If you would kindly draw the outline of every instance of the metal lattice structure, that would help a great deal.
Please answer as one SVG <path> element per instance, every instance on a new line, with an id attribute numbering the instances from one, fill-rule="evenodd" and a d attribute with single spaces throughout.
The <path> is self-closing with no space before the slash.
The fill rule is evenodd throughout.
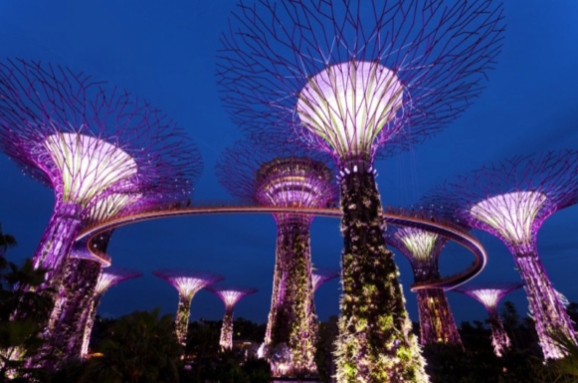
<path id="1" fill-rule="evenodd" d="M 191 302 L 195 294 L 200 290 L 212 284 L 223 280 L 222 276 L 213 273 L 201 271 L 176 269 L 162 269 L 153 271 L 153 275 L 170 283 L 178 292 L 179 296 L 177 312 L 175 318 L 175 330 L 177 338 L 180 344 L 185 348 L 188 329 Z"/>
<path id="2" fill-rule="evenodd" d="M 433 232 L 415 228 L 400 228 L 393 230 L 388 230 L 386 237 L 387 243 L 400 251 L 408 260 L 412 267 L 415 282 L 435 281 L 441 278 L 439 270 L 439 256 L 447 240 Z M 417 297 L 420 328 L 420 340 L 422 345 L 440 343 L 457 345 L 462 346 L 462 341 L 445 293 L 443 289 L 434 288 L 416 290 Z"/>
<path id="3" fill-rule="evenodd" d="M 564 356 L 563 352 L 550 337 L 551 332 L 560 331 L 573 340 L 575 334 L 569 319 L 548 277 L 539 257 L 536 239 L 538 231 L 545 220 L 558 210 L 578 202 L 578 151 L 565 150 L 517 157 L 487 166 L 456 179 L 432 193 L 432 200 L 439 206 L 445 206 L 453 214 L 471 226 L 487 232 L 501 239 L 511 252 L 525 287 L 531 311 L 545 358 L 560 358 Z"/>
<path id="4" fill-rule="evenodd" d="M 511 292 L 523 286 L 521 283 L 494 283 L 482 285 L 473 285 L 461 286 L 453 291 L 459 292 L 469 296 L 482 304 L 487 311 L 492 332 L 491 337 L 491 341 L 495 354 L 500 358 L 511 346 L 511 342 L 505 330 L 498 312 L 498 304 L 502 298 Z"/>
<path id="5" fill-rule="evenodd" d="M 56 200 L 54 211 L 34 258 L 35 266 L 49 269 L 47 285 L 60 289 L 63 263 L 81 226 L 127 207 L 135 196 L 156 193 L 186 194 L 192 190 L 191 181 L 198 176 L 201 164 L 199 153 L 178 127 L 160 111 L 126 92 L 95 80 L 83 72 L 76 73 L 66 68 L 21 60 L 0 62 L 0 148 L 28 174 L 54 189 Z"/>
<path id="6" fill-rule="evenodd" d="M 283 139 L 298 140 L 304 145 L 330 153 L 336 160 L 340 168 L 344 242 L 343 265 L 343 295 L 341 306 L 340 335 L 337 342 L 337 380 L 341 382 L 428 381 L 417 344 L 410 334 L 411 324 L 407 315 L 395 265 L 383 239 L 383 223 L 378 219 L 381 205 L 374 178 L 373 159 L 381 147 L 401 132 L 405 137 L 422 138 L 432 134 L 458 117 L 482 90 L 484 77 L 499 53 L 503 30 L 502 5 L 498 1 L 446 2 L 437 0 L 395 1 L 334 0 L 288 1 L 259 0 L 251 3 L 242 1 L 230 19 L 228 27 L 222 36 L 218 60 L 218 76 L 224 103 L 242 129 L 255 133 L 274 132 Z M 370 326 L 363 323 L 389 323 L 394 326 Z M 362 302 L 384 302 L 376 308 Z M 410 355 L 401 361 L 399 354 Z"/>
<path id="7" fill-rule="evenodd" d="M 276 256 L 270 312 L 264 343 L 267 350 L 263 353 L 269 360 L 275 374 L 282 373 L 278 365 L 284 365 L 283 370 L 289 374 L 315 374 L 316 368 L 314 357 L 317 328 L 313 297 L 310 239 L 310 226 L 313 219 L 312 215 L 296 213 L 273 214 L 277 225 Z M 314 155 L 306 157 L 300 148 L 289 144 L 273 148 L 265 147 L 256 142 L 249 140 L 239 142 L 224 153 L 216 168 L 217 177 L 222 185 L 234 195 L 262 206 L 292 207 L 296 208 L 323 207 L 333 203 L 337 192 L 334 178 L 325 158 L 321 155 Z M 284 345 L 288 348 L 287 359 L 275 362 L 269 356 L 275 353 L 275 348 Z"/>
<path id="8" fill-rule="evenodd" d="M 248 295 L 256 293 L 258 289 L 235 287 L 210 286 L 206 289 L 211 292 L 221 299 L 225 306 L 225 311 L 220 336 L 219 345 L 224 350 L 230 350 L 233 346 L 233 310 L 238 301 Z"/>
<path id="9" fill-rule="evenodd" d="M 321 268 L 317 269 L 318 268 L 313 268 L 312 275 L 313 290 L 314 292 L 320 287 L 327 282 L 340 276 L 340 270 L 338 269 Z"/>

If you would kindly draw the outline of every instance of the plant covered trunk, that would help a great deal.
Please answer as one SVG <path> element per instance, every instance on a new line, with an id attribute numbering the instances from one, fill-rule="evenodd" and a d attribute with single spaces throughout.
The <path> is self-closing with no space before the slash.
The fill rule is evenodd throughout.
<path id="1" fill-rule="evenodd" d="M 289 352 L 289 360 L 278 361 L 286 366 L 285 374 L 297 376 L 312 375 L 316 374 L 316 365 L 314 360 L 317 335 L 317 322 L 314 310 L 310 242 L 310 217 L 294 217 L 290 219 L 286 219 L 278 224 L 275 279 L 270 316 L 270 341 L 267 346 L 271 350 L 280 345 L 287 345 Z"/>
<path id="2" fill-rule="evenodd" d="M 193 297 L 189 296 L 179 295 L 178 307 L 175 320 L 175 331 L 178 342 L 182 345 L 183 349 L 186 347 L 186 343 L 187 337 L 191 302 Z"/>
<path id="3" fill-rule="evenodd" d="M 421 336 L 420 341 L 421 345 L 442 343 L 462 346 L 462 342 L 452 313 L 445 292 L 441 289 L 422 289 L 417 291 L 417 297 Z"/>
<path id="4" fill-rule="evenodd" d="M 88 260 L 69 258 L 67 262 L 65 277 L 67 286 L 68 295 L 60 314 L 52 325 L 51 337 L 47 340 L 51 344 L 52 353 L 60 355 L 59 360 L 62 362 L 80 358 L 85 325 L 87 320 L 87 315 L 91 308 L 96 286 L 101 269 L 100 263 Z"/>
<path id="5" fill-rule="evenodd" d="M 340 305 L 341 311 L 336 353 L 337 382 L 345 383 L 428 382 L 424 369 L 424 363 L 416 338 L 411 332 L 412 325 L 407 313 L 402 288 L 398 279 L 398 270 L 393 259 L 393 253 L 386 248 L 384 236 L 385 225 L 381 216 L 382 208 L 374 177 L 371 172 L 352 172 L 346 171 L 340 181 L 342 218 L 341 229 L 344 240 L 344 248 L 342 256 L 342 295 Z"/>
<path id="6" fill-rule="evenodd" d="M 88 353 L 92 331 L 97 312 L 102 296 L 102 294 L 95 293 L 94 297 L 91 302 L 86 313 L 86 317 L 82 336 L 81 349 L 80 353 L 82 358 L 86 357 Z"/>
<path id="7" fill-rule="evenodd" d="M 524 286 L 529 304 L 530 311 L 534 320 L 539 340 L 545 359 L 557 359 L 562 358 L 566 355 L 550 337 L 552 333 L 560 332 L 570 339 L 575 340 L 575 333 L 571 324 L 570 320 L 553 287 L 536 252 L 519 253 L 514 256 L 515 262 L 521 277 L 525 284 Z"/>
<path id="8" fill-rule="evenodd" d="M 223 350 L 228 350 L 232 349 L 233 343 L 233 308 L 227 308 L 224 315 L 221 329 L 220 338 L 219 344 Z"/>
<path id="9" fill-rule="evenodd" d="M 502 322 L 500 318 L 496 307 L 493 307 L 488 310 L 489 317 L 489 321 L 491 328 L 491 342 L 494 349 L 494 353 L 499 357 L 503 356 L 504 352 L 510 349 L 511 345 L 511 342 L 505 330 Z"/>

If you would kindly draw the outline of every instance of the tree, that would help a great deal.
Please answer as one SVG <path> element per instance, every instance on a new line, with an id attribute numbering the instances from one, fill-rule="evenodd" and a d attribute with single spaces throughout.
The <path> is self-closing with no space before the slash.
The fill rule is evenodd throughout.
<path id="1" fill-rule="evenodd" d="M 2 230 L 1 223 L 0 226 L 0 256 L 2 256 L 3 257 L 7 249 L 16 245 L 17 245 L 17 243 L 16 238 L 12 235 L 3 233 Z"/>
<path id="2" fill-rule="evenodd" d="M 94 349 L 101 355 L 91 358 L 87 363 L 86 368 L 79 381 L 83 383 L 91 383 L 95 382 L 104 383 L 174 383 L 179 382 L 180 357 L 182 350 L 174 334 L 174 320 L 169 314 L 159 318 L 160 309 L 156 309 L 151 312 L 143 311 L 137 311 L 121 318 L 108 329 L 105 339 Z"/>

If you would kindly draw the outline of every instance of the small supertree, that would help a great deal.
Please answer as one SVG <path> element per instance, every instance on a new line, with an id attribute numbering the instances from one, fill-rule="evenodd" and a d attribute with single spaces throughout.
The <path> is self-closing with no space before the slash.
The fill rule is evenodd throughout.
<path id="1" fill-rule="evenodd" d="M 287 1 L 260 0 L 249 6 L 242 1 L 223 35 L 218 61 L 218 78 L 223 91 L 223 99 L 235 122 L 252 132 L 274 131 L 281 137 L 292 136 L 310 147 L 332 153 L 340 168 L 342 230 L 345 246 L 342 260 L 343 290 L 337 347 L 337 381 L 345 382 L 427 381 L 417 341 L 410 334 L 411 324 L 406 311 L 396 265 L 385 245 L 380 199 L 374 177 L 373 161 L 380 146 L 390 141 L 401 131 L 407 137 L 424 137 L 454 120 L 480 92 L 483 79 L 499 51 L 503 28 L 501 3 L 497 1 L 447 2 L 436 0 L 402 1 L 333 0 Z"/>
<path id="2" fill-rule="evenodd" d="M 411 265 L 414 275 L 414 282 L 418 283 L 439 280 L 441 277 L 439 271 L 439 255 L 448 240 L 435 233 L 417 228 L 408 228 L 391 229 L 387 231 L 386 242 L 396 248 L 407 258 Z M 420 341 L 421 345 L 441 343 L 462 346 L 462 342 L 444 290 L 440 288 L 427 288 L 416 290 L 417 298 L 420 328 Z"/>
<path id="3" fill-rule="evenodd" d="M 211 292 L 221 299 L 225 306 L 225 311 L 220 336 L 219 344 L 223 350 L 230 350 L 233 346 L 233 310 L 238 301 L 248 295 L 256 293 L 258 289 L 235 287 L 210 286 L 206 289 Z"/>
<path id="4" fill-rule="evenodd" d="M 54 189 L 56 202 L 53 213 L 33 259 L 36 267 L 48 269 L 46 286 L 56 291 L 56 308 L 63 305 L 57 301 L 66 295 L 64 284 L 64 264 L 81 227 L 91 221 L 107 218 L 130 205 L 136 196 L 151 193 L 179 193 L 191 189 L 189 175 L 198 173 L 199 153 L 180 129 L 161 112 L 125 92 L 92 79 L 88 74 L 73 72 L 66 68 L 21 60 L 0 62 L 0 148 L 27 173 Z"/>
<path id="5" fill-rule="evenodd" d="M 317 373 L 314 359 L 317 329 L 314 309 L 310 242 L 310 226 L 313 219 L 312 215 L 292 213 L 277 213 L 273 215 L 277 225 L 276 255 L 270 313 L 265 336 L 263 353 L 270 361 L 274 374 L 286 373 L 292 375 L 309 375 Z M 319 155 L 306 157 L 300 148 L 287 145 L 271 148 L 264 147 L 261 143 L 248 140 L 237 142 L 235 146 L 225 151 L 216 168 L 217 176 L 221 184 L 228 189 L 230 193 L 244 200 L 264 206 L 289 207 L 324 207 L 333 202 L 337 192 L 330 169 L 325 163 L 328 160 Z M 281 358 L 271 357 L 282 354 Z"/>
<path id="6" fill-rule="evenodd" d="M 89 302 L 88 310 L 83 311 L 84 316 L 80 321 L 83 325 L 83 332 L 81 348 L 81 355 L 85 357 L 88 353 L 90 338 L 97 311 L 103 296 L 110 288 L 124 281 L 141 277 L 143 274 L 135 270 L 120 268 L 111 266 L 100 270 L 94 290 L 94 291 Z"/>
<path id="7" fill-rule="evenodd" d="M 536 240 L 539 229 L 544 221 L 558 210 L 578 202 L 578 151 L 559 151 L 514 158 L 486 166 L 467 175 L 462 176 L 438 189 L 431 194 L 432 199 L 439 207 L 447 210 L 471 226 L 486 231 L 501 239 L 513 255 L 516 266 L 524 283 L 531 313 L 533 317 L 543 353 L 546 359 L 563 357 L 564 353 L 550 337 L 553 332 L 561 332 L 570 339 L 575 339 L 575 334 L 569 319 L 548 277 L 539 257 Z"/>
<path id="8" fill-rule="evenodd" d="M 153 275 L 166 281 L 172 285 L 178 292 L 179 296 L 177 312 L 175 318 L 175 331 L 178 341 L 184 348 L 186 344 L 190 312 L 191 301 L 196 293 L 200 290 L 212 284 L 223 280 L 223 276 L 208 272 L 177 269 L 162 269 L 153 271 Z"/>
<path id="9" fill-rule="evenodd" d="M 504 352 L 510 349 L 511 345 L 511 341 L 506 332 L 498 312 L 498 304 L 502 298 L 511 292 L 523 286 L 521 283 L 489 283 L 482 285 L 473 285 L 461 286 L 451 291 L 459 292 L 469 296 L 482 304 L 487 311 L 491 328 L 491 342 L 494 349 L 494 353 L 499 357 L 503 356 Z"/>
<path id="10" fill-rule="evenodd" d="M 340 270 L 336 269 L 330 269 L 326 268 L 318 269 L 314 268 L 312 273 L 313 287 L 313 291 L 315 291 L 321 286 L 327 282 L 340 276 Z"/>

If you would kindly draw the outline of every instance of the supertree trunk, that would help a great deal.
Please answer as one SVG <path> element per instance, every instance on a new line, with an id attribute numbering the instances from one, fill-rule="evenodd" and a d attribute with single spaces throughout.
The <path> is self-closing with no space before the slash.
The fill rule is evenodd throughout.
<path id="1" fill-rule="evenodd" d="M 221 331 L 219 344 L 223 350 L 228 350 L 232 349 L 233 345 L 233 309 L 226 309 L 223 319 Z"/>
<path id="2" fill-rule="evenodd" d="M 421 336 L 420 341 L 421 345 L 432 344 L 450 344 L 462 346 L 461 338 L 459 333 L 445 293 L 442 289 L 422 289 L 417 291 L 417 297 Z"/>
<path id="3" fill-rule="evenodd" d="M 344 174 L 340 182 L 342 215 L 341 229 L 344 240 L 344 248 L 342 256 L 342 287 L 343 291 L 340 304 L 341 311 L 336 353 L 337 379 L 339 383 L 428 382 L 424 369 L 424 364 L 417 341 L 411 333 L 411 322 L 406 311 L 402 288 L 398 280 L 398 270 L 393 260 L 393 253 L 386 248 L 384 236 L 384 223 L 381 217 L 382 207 L 373 174 L 366 172 L 352 172 Z"/>
<path id="4" fill-rule="evenodd" d="M 518 252 L 514 258 L 521 277 L 525 284 L 525 288 L 530 310 L 534 320 L 540 344 L 544 354 L 545 359 L 556 359 L 563 358 L 565 354 L 550 337 L 551 334 L 559 332 L 570 339 L 575 339 L 575 333 L 572 328 L 570 320 L 547 276 L 543 266 L 535 251 L 524 252 Z"/>
<path id="5" fill-rule="evenodd" d="M 178 342 L 184 347 L 186 347 L 186 343 L 188 331 L 188 327 L 192 297 L 179 294 L 178 308 L 177 310 L 175 322 L 175 331 L 177 338 Z"/>
<path id="6" fill-rule="evenodd" d="M 77 234 L 81 227 L 81 206 L 74 204 L 58 203 L 54 212 L 42 237 L 39 245 L 33 259 L 34 266 L 37 268 L 44 268 L 48 270 L 45 279 L 47 287 L 61 286 L 61 282 L 64 275 L 64 262 L 67 256 L 70 252 Z M 55 298 L 55 309 L 59 308 L 58 293 Z"/>
<path id="7" fill-rule="evenodd" d="M 274 347 L 285 343 L 290 351 L 291 359 L 288 363 L 287 373 L 299 376 L 316 374 L 316 366 L 314 358 L 317 335 L 316 318 L 314 312 L 309 223 L 307 219 L 279 224 L 277 241 L 277 257 L 281 275 L 276 305 L 271 311 L 273 315 L 271 322 L 271 338 L 270 345 Z"/>
<path id="8" fill-rule="evenodd" d="M 503 356 L 504 352 L 510 349 L 511 345 L 511 341 L 506 332 L 503 325 L 498 313 L 497 308 L 494 307 L 488 310 L 489 320 L 491 327 L 491 342 L 494 349 L 494 353 L 499 357 Z"/>
<path id="9" fill-rule="evenodd" d="M 66 260 L 65 275 L 67 296 L 65 300 L 67 305 L 60 313 L 52 325 L 53 329 L 48 340 L 53 355 L 59 355 L 58 360 L 64 362 L 70 359 L 79 359 L 81 355 L 83 336 L 88 314 L 95 293 L 95 289 L 101 269 L 101 265 L 97 262 L 88 260 L 70 258 Z"/>
<path id="10" fill-rule="evenodd" d="M 83 333 L 81 348 L 81 356 L 85 357 L 88 353 L 92 331 L 98 308 L 103 294 L 95 293 L 94 296 L 86 313 L 86 318 Z"/>

